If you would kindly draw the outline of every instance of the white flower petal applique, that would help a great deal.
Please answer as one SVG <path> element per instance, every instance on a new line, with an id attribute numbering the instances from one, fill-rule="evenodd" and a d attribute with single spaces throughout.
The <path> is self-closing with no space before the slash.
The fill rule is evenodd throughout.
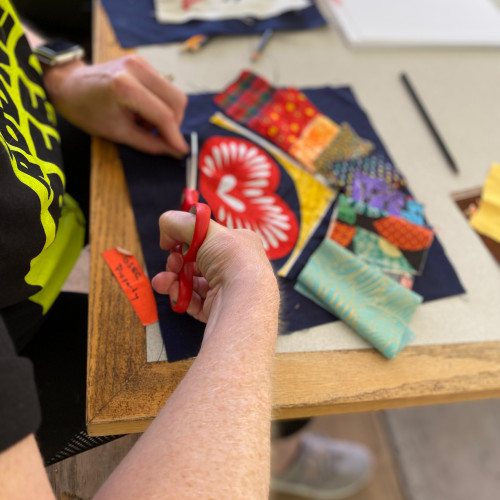
<path id="1" fill-rule="evenodd" d="M 279 185 L 281 176 L 279 168 L 271 157 L 261 148 L 246 140 L 228 137 L 214 136 L 205 141 L 199 156 L 200 181 L 199 185 L 201 193 L 211 208 L 217 221 L 229 228 L 245 228 L 253 230 L 261 237 L 267 256 L 272 260 L 279 259 L 289 254 L 295 246 L 299 232 L 299 225 L 295 214 L 284 200 L 275 192 Z"/>

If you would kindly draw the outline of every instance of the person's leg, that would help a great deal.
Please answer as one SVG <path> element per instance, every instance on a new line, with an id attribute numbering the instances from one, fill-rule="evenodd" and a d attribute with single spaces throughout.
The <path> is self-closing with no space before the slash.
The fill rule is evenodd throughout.
<path id="1" fill-rule="evenodd" d="M 42 414 L 42 424 L 36 436 L 41 452 L 46 464 L 54 463 L 59 460 L 94 447 L 115 438 L 91 438 L 86 435 L 85 424 L 86 373 L 87 355 L 87 320 L 88 298 L 87 294 L 62 293 L 47 314 L 41 327 L 36 335 L 20 354 L 31 359 L 34 366 L 36 384 L 38 390 Z"/>
<path id="2" fill-rule="evenodd" d="M 311 419 L 292 419 L 273 422 L 272 429 L 271 467 L 271 475 L 279 475 L 286 471 L 297 455 L 301 436 L 300 432 L 306 427 Z"/>
<path id="3" fill-rule="evenodd" d="M 365 447 L 357 443 L 335 439 L 310 432 L 307 428 L 308 419 L 278 422 L 273 425 L 273 431 L 271 467 L 271 488 L 276 491 L 302 496 L 312 499 L 340 499 L 345 498 L 353 494 L 364 486 L 370 477 L 372 466 L 372 459 L 371 452 Z"/>

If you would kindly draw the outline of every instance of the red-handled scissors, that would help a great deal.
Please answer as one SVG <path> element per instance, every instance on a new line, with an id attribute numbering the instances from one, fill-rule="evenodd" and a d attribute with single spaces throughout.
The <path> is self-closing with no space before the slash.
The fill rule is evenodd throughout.
<path id="1" fill-rule="evenodd" d="M 184 244 L 177 245 L 175 249 L 183 257 L 183 264 L 179 274 L 179 294 L 176 303 L 170 298 L 172 310 L 179 313 L 185 313 L 191 300 L 193 289 L 194 263 L 195 264 L 197 253 L 204 241 L 208 230 L 211 215 L 211 211 L 208 205 L 198 202 L 199 198 L 199 194 L 196 188 L 197 182 L 197 173 L 198 167 L 197 163 L 198 151 L 198 146 L 197 135 L 194 131 L 191 135 L 191 156 L 187 159 L 186 166 L 186 187 L 183 191 L 181 202 L 181 210 L 190 212 L 196 215 L 195 226 L 192 241 L 190 245 Z"/>
<path id="2" fill-rule="evenodd" d="M 192 132 L 190 140 L 191 144 L 191 153 L 186 162 L 186 186 L 182 193 L 181 202 L 181 211 L 189 211 L 193 205 L 199 201 L 199 193 L 197 189 L 198 161 L 198 137 L 196 132 Z"/>

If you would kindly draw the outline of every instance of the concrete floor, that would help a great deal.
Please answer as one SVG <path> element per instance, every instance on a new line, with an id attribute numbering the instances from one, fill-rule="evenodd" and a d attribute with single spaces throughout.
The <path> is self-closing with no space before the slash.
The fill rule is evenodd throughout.
<path id="1" fill-rule="evenodd" d="M 492 500 L 500 498 L 500 400 L 480 401 L 386 411 L 386 418 L 396 459 L 405 484 L 409 500 Z"/>

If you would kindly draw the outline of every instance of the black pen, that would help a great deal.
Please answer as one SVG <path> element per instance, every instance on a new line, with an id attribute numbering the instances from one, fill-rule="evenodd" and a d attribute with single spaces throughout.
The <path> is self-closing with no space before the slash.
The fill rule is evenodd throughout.
<path id="1" fill-rule="evenodd" d="M 406 74 L 402 72 L 401 78 L 412 99 L 431 132 L 434 138 L 438 144 L 448 163 L 452 170 L 456 173 L 458 173 L 458 169 L 455 162 L 451 156 L 449 151 L 441 138 L 436 128 L 425 109 L 421 101 L 417 95 Z"/>

